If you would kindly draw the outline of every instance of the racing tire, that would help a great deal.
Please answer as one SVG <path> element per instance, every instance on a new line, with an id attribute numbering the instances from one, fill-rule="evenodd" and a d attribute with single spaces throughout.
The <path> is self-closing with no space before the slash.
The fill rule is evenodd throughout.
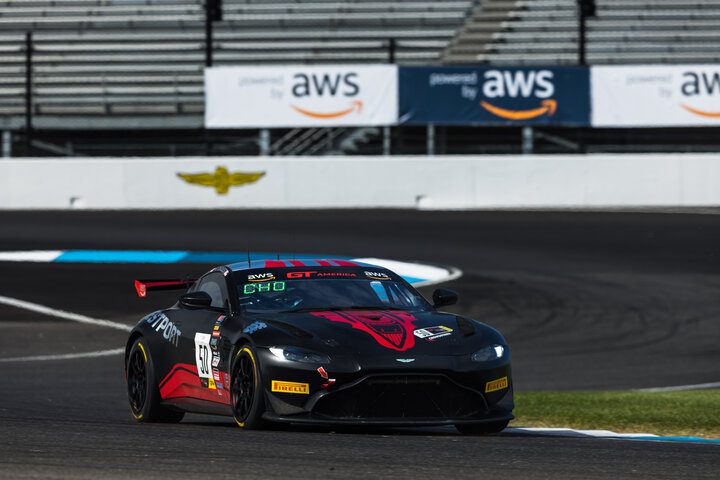
<path id="1" fill-rule="evenodd" d="M 185 413 L 161 405 L 161 399 L 154 370 L 154 366 L 147 343 L 141 336 L 134 343 L 128 356 L 126 366 L 128 398 L 132 416 L 137 422 L 148 423 L 179 423 L 183 418 Z"/>
<path id="2" fill-rule="evenodd" d="M 234 357 L 231 373 L 231 399 L 233 416 L 239 427 L 250 430 L 259 429 L 267 426 L 267 422 L 262 419 L 265 408 L 262 383 L 255 353 L 249 345 L 244 345 L 239 348 Z"/>
<path id="3" fill-rule="evenodd" d="M 460 433 L 468 435 L 485 435 L 499 433 L 507 427 L 509 420 L 503 420 L 505 421 L 471 424 L 459 424 L 455 425 L 456 428 Z"/>

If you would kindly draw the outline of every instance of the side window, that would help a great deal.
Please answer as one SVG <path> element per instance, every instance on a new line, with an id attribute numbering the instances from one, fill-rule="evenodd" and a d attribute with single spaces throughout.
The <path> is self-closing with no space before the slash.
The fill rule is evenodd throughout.
<path id="1" fill-rule="evenodd" d="M 224 308 L 227 297 L 227 293 L 225 279 L 220 273 L 212 273 L 202 278 L 196 290 L 199 291 L 203 291 L 209 294 L 212 299 L 211 306 L 220 308 Z"/>

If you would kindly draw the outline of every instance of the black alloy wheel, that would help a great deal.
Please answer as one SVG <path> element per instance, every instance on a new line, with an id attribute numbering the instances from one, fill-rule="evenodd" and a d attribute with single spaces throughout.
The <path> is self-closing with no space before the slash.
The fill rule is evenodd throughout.
<path id="1" fill-rule="evenodd" d="M 144 360 L 143 353 L 140 349 L 136 349 L 132 353 L 129 359 L 128 364 L 127 378 L 128 392 L 129 399 L 132 411 L 136 417 L 140 415 L 145 404 L 147 388 L 147 374 L 146 363 Z"/>
<path id="2" fill-rule="evenodd" d="M 177 423 L 185 416 L 183 411 L 163 405 L 156 379 L 153 360 L 148 344 L 144 338 L 140 337 L 135 340 L 128 355 L 126 366 L 127 392 L 133 418 L 139 422 L 154 422 Z"/>
<path id="3" fill-rule="evenodd" d="M 264 407 L 260 377 L 254 354 L 250 347 L 244 346 L 239 349 L 235 356 L 235 360 L 233 364 L 231 389 L 233 412 L 234 419 L 241 428 L 254 429 L 264 426 L 262 415 Z"/>

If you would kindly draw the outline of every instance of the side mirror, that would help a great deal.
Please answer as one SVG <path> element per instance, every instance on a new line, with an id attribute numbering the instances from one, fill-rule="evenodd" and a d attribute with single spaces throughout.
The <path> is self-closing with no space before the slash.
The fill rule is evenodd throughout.
<path id="1" fill-rule="evenodd" d="M 439 307 L 451 305 L 456 304 L 458 300 L 458 295 L 455 291 L 448 289 L 441 288 L 435 290 L 432 296 L 434 307 Z"/>
<path id="2" fill-rule="evenodd" d="M 197 291 L 184 294 L 180 297 L 179 301 L 182 306 L 188 308 L 192 309 L 207 308 L 211 306 L 212 300 L 209 294 L 203 291 Z"/>

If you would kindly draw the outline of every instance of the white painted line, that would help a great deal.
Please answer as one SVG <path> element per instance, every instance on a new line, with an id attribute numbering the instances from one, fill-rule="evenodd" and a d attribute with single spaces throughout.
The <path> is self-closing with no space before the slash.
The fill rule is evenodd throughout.
<path id="1" fill-rule="evenodd" d="M 8 251 L 0 252 L 0 261 L 17 262 L 52 262 L 64 252 L 60 250 L 54 250 L 44 251 L 39 250 L 35 251 Z"/>
<path id="2" fill-rule="evenodd" d="M 707 383 L 687 385 L 673 386 L 665 387 L 649 388 L 639 389 L 636 391 L 649 392 L 662 392 L 683 391 L 692 390 L 709 389 L 720 388 L 720 382 L 713 382 L 711 383 Z"/>
<path id="3" fill-rule="evenodd" d="M 0 304 L 3 304 L 39 313 L 46 315 L 73 321 L 80 323 L 111 328 L 127 332 L 131 331 L 132 327 L 124 324 L 101 319 L 92 318 L 87 316 L 52 308 L 45 306 L 5 296 L 0 296 Z"/>
<path id="4" fill-rule="evenodd" d="M 583 437 L 606 438 L 623 438 L 646 437 L 657 437 L 657 435 L 645 433 L 620 433 L 604 430 L 582 430 L 566 428 L 547 428 L 525 427 L 512 427 L 504 430 L 504 432 L 513 433 L 524 433 L 566 437 Z"/>
<path id="5" fill-rule="evenodd" d="M 124 353 L 125 349 L 123 348 L 117 348 L 108 350 L 88 352 L 67 354 L 46 355 L 36 356 L 20 357 L 4 358 L 0 359 L 0 363 L 23 362 L 43 361 L 62 360 L 86 358 L 91 358 L 107 356 L 118 355 Z"/>
<path id="6" fill-rule="evenodd" d="M 461 277 L 463 273 L 461 270 L 453 267 L 441 267 L 423 264 L 368 257 L 369 258 L 354 258 L 353 260 L 359 262 L 372 264 L 387 268 L 404 277 L 408 277 L 425 279 L 421 281 L 412 284 L 417 287 L 427 286 L 450 281 Z"/>

